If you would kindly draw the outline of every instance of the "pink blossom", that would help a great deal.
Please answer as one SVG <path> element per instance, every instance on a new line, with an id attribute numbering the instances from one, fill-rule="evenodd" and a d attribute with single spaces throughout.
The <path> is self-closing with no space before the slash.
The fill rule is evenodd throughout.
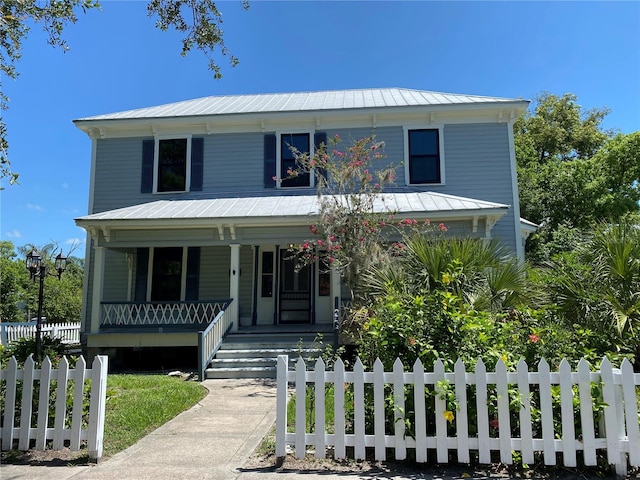
<path id="1" fill-rule="evenodd" d="M 332 234 L 329 238 L 329 239 L 331 242 L 335 241 L 335 236 L 333 235 Z"/>
<path id="2" fill-rule="evenodd" d="M 497 418 L 493 418 L 489 423 L 490 427 L 497 429 L 499 426 L 499 422 Z"/>
<path id="3" fill-rule="evenodd" d="M 449 229 L 443 224 L 445 223 L 441 223 L 439 225 L 439 229 L 443 232 L 445 232 Z"/>
<path id="4" fill-rule="evenodd" d="M 528 338 L 531 343 L 537 343 L 540 339 L 540 337 L 538 335 L 534 334 L 530 334 Z"/>

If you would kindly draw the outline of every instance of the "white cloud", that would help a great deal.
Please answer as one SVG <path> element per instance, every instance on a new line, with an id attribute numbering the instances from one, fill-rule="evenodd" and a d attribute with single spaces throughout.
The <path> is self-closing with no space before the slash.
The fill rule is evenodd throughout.
<path id="1" fill-rule="evenodd" d="M 21 238 L 22 236 L 21 232 L 17 230 L 13 230 L 13 231 L 6 232 L 6 236 L 10 238 Z"/>
<path id="2" fill-rule="evenodd" d="M 28 203 L 26 208 L 37 211 L 44 212 L 45 210 L 42 206 L 35 204 Z"/>
<path id="3" fill-rule="evenodd" d="M 77 238 L 78 237 L 74 238 L 70 238 L 66 240 L 65 240 L 64 244 L 73 245 L 78 245 L 83 244 L 85 243 L 85 239 Z"/>

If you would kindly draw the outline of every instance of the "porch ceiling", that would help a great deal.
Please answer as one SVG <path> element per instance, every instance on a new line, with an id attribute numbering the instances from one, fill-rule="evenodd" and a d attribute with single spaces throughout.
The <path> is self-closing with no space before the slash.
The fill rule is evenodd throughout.
<path id="1" fill-rule="evenodd" d="M 316 195 L 279 195 L 277 196 L 256 196 L 232 198 L 198 198 L 161 200 L 103 212 L 76 218 L 77 225 L 84 228 L 118 227 L 122 228 L 185 227 L 210 226 L 217 223 L 226 225 L 255 226 L 282 224 L 296 225 L 306 224 L 319 214 L 320 201 Z M 509 205 L 432 192 L 411 192 L 409 193 L 383 193 L 377 200 L 374 207 L 378 212 L 391 212 L 409 217 L 439 219 L 486 217 L 501 217 L 507 212 Z"/>

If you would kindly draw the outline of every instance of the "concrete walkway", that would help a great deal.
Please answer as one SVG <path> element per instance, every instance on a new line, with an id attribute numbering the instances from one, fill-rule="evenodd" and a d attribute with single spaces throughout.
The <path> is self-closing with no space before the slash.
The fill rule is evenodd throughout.
<path id="1" fill-rule="evenodd" d="M 129 448 L 95 466 L 41 466 L 1 465 L 0 470 L 1 480 L 18 479 L 140 479 L 231 479 L 266 478 L 256 472 L 242 472 L 237 468 L 242 467 L 275 421 L 276 399 L 276 389 L 274 380 L 208 380 L 204 382 L 210 393 L 200 402 L 189 410 L 182 413 Z"/>

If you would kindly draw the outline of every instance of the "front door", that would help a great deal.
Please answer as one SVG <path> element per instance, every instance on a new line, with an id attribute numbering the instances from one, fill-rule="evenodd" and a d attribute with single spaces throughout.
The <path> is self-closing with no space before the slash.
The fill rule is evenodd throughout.
<path id="1" fill-rule="evenodd" d="M 280 256 L 279 309 L 279 324 L 289 324 L 293 323 L 302 324 L 306 324 L 311 322 L 311 267 L 305 266 L 296 272 L 296 259 L 290 258 L 290 253 L 285 249 L 281 249 Z"/>

